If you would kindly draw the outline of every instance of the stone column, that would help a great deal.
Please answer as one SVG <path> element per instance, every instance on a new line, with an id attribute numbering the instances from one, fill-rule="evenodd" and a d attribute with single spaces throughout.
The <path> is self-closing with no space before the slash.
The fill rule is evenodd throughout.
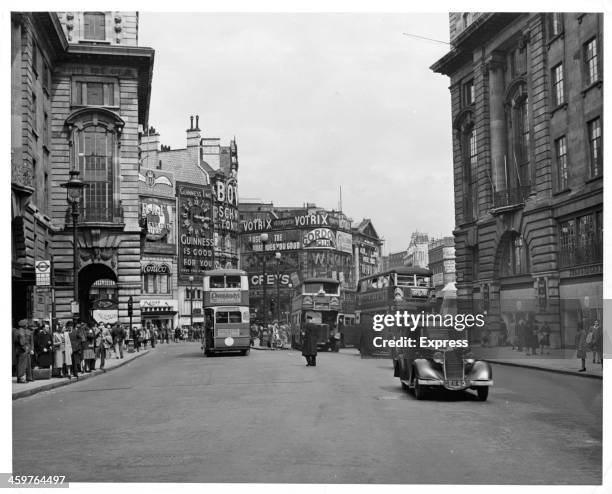
<path id="1" fill-rule="evenodd" d="M 486 68 L 490 74 L 488 78 L 489 84 L 490 137 L 491 149 L 491 166 L 492 180 L 496 191 L 504 190 L 507 186 L 504 159 L 506 155 L 506 126 L 504 106 L 504 54 L 500 52 L 492 52 L 486 60 Z"/>

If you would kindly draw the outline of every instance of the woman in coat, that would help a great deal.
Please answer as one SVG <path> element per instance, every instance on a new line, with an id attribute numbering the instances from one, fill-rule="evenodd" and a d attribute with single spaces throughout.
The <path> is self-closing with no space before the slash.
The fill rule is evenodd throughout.
<path id="1" fill-rule="evenodd" d="M 587 353 L 586 332 L 581 324 L 580 324 L 577 332 L 575 341 L 577 350 L 577 358 L 581 359 L 581 364 L 582 364 L 581 368 L 578 372 L 586 372 L 585 361 Z"/>
<path id="2" fill-rule="evenodd" d="M 95 334 L 93 329 L 85 325 L 85 336 L 86 338 L 83 347 L 83 358 L 84 362 L 85 372 L 90 372 L 95 369 L 95 362 L 96 358 L 95 349 Z"/>
<path id="3" fill-rule="evenodd" d="M 53 335 L 54 359 L 55 368 L 61 369 L 61 376 L 71 378 L 72 354 L 72 348 L 69 333 L 63 323 L 60 327 L 58 327 Z"/>

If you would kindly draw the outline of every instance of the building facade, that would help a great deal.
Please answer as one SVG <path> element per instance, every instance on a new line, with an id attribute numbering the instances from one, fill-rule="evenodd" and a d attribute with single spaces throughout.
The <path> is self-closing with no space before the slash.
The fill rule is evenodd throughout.
<path id="1" fill-rule="evenodd" d="M 578 325 L 589 325 L 602 315 L 603 143 L 602 131 L 603 115 L 603 16 L 596 13 L 450 13 L 451 51 L 432 66 L 432 70 L 449 76 L 452 106 L 455 213 L 455 236 L 459 308 L 465 311 L 486 311 L 494 340 L 503 320 L 511 338 L 519 319 L 529 319 L 550 325 L 552 347 L 572 346 Z"/>
<path id="2" fill-rule="evenodd" d="M 138 46 L 138 14 L 134 12 L 101 12 L 17 13 L 12 15 L 13 37 L 13 112 L 13 288 L 13 318 L 39 316 L 54 312 L 58 318 L 71 318 L 74 310 L 81 319 L 91 322 L 97 314 L 127 322 L 127 306 L 130 295 L 135 300 L 134 321 L 140 322 L 138 299 L 141 290 L 138 179 L 139 130 L 147 123 L 154 50 Z M 51 304 L 51 293 L 32 298 L 32 262 L 39 259 L 48 260 L 54 265 L 55 304 Z M 73 240 L 72 218 L 66 192 L 61 186 L 75 169 L 86 186 L 78 210 L 76 245 Z M 77 248 L 77 276 L 75 280 L 73 254 Z M 73 292 L 76 280 L 78 284 L 77 305 Z"/>
<path id="3" fill-rule="evenodd" d="M 49 287 L 36 286 L 35 273 L 35 262 L 46 261 L 51 262 L 53 258 L 53 236 L 58 226 L 53 222 L 49 195 L 52 173 L 51 162 L 52 74 L 59 59 L 68 47 L 68 43 L 62 30 L 57 15 L 46 12 L 13 12 L 11 16 L 11 214 L 12 306 L 12 318 L 14 322 L 24 318 L 48 318 L 53 312 L 51 291 Z M 57 282 L 61 273 L 57 269 Z"/>
<path id="4" fill-rule="evenodd" d="M 178 299 L 174 297 L 178 291 L 177 274 L 177 221 L 175 183 L 173 174 L 168 171 L 147 169 L 141 166 L 139 176 L 141 235 L 141 272 L 143 292 L 140 302 L 141 317 L 144 327 L 154 327 L 158 329 L 175 329 L 178 325 Z M 143 148 L 150 144 L 143 135 Z"/>
<path id="5" fill-rule="evenodd" d="M 381 242 L 370 220 L 365 220 L 354 226 L 350 219 L 340 211 L 326 210 L 310 203 L 299 207 L 277 207 L 270 203 L 244 201 L 240 203 L 241 265 L 249 274 L 251 310 L 255 320 L 263 321 L 264 310 L 267 323 L 275 319 L 288 320 L 292 290 L 305 279 L 317 277 L 333 278 L 341 282 L 343 295 L 342 299 L 346 306 L 354 306 L 354 288 L 359 277 L 379 269 Z M 266 304 L 263 303 L 263 283 L 266 283 Z M 268 241 L 264 245 L 261 240 L 264 233 L 268 234 Z"/>
<path id="6" fill-rule="evenodd" d="M 174 177 L 174 221 L 176 234 L 175 255 L 176 268 L 172 275 L 172 308 L 167 307 L 166 311 L 177 310 L 177 326 L 201 325 L 203 321 L 203 299 L 202 284 L 204 271 L 214 268 L 235 268 L 239 266 L 238 181 L 238 152 L 235 140 L 230 141 L 229 146 L 221 146 L 219 138 L 203 137 L 199 124 L 199 116 L 192 116 L 186 134 L 186 148 L 174 149 L 160 144 L 160 134 L 153 128 L 149 129 L 142 138 L 141 161 L 141 174 L 144 180 L 149 175 L 153 181 Z"/>
<path id="7" fill-rule="evenodd" d="M 429 262 L 429 269 L 433 272 L 432 282 L 438 298 L 442 297 L 442 291 L 445 286 L 456 281 L 455 272 L 455 254 L 454 237 L 449 236 L 439 239 L 430 241 L 429 246 L 428 258 Z"/>
<path id="8" fill-rule="evenodd" d="M 429 238 L 427 234 L 417 231 L 412 233 L 409 245 L 406 251 L 406 255 L 404 261 L 404 265 L 423 268 L 427 268 L 429 263 L 428 254 L 429 256 Z"/>

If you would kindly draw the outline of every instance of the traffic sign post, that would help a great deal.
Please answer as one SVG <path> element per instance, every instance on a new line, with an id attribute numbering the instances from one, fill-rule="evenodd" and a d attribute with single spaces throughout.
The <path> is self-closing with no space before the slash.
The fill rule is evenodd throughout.
<path id="1" fill-rule="evenodd" d="M 47 287 L 51 286 L 51 262 L 48 260 L 40 260 L 35 262 L 36 286 L 41 287 Z"/>

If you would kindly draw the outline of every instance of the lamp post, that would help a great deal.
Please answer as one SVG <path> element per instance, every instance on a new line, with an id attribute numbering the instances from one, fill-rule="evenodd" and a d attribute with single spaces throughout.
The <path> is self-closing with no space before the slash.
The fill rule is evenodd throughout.
<path id="1" fill-rule="evenodd" d="M 280 267 L 281 253 L 277 251 L 275 254 L 276 264 L 276 318 L 277 324 L 280 324 L 280 279 L 279 275 L 280 271 Z"/>
<path id="2" fill-rule="evenodd" d="M 294 295 L 293 286 L 292 282 L 289 282 L 288 286 L 289 290 L 289 301 L 287 315 L 287 324 L 290 324 L 291 320 L 292 305 L 293 295 Z"/>
<path id="3" fill-rule="evenodd" d="M 80 172 L 77 170 L 70 170 L 70 180 L 59 185 L 67 190 L 67 202 L 71 207 L 72 221 L 73 243 L 73 302 L 76 306 L 73 305 L 73 322 L 75 326 L 78 320 L 80 309 L 78 306 L 79 297 L 78 278 L 78 254 L 77 231 L 77 225 L 79 214 L 79 206 L 82 196 L 82 189 L 88 185 L 84 183 L 79 179 Z"/>
<path id="4" fill-rule="evenodd" d="M 266 304 L 266 287 L 267 283 L 266 276 L 266 260 L 265 247 L 268 241 L 268 233 L 262 233 L 260 238 L 262 245 L 262 308 L 262 323 L 265 331 L 266 327 L 267 311 Z"/>
<path id="5" fill-rule="evenodd" d="M 190 289 L 190 329 L 193 333 L 193 283 L 194 279 L 193 275 L 189 275 Z"/>

